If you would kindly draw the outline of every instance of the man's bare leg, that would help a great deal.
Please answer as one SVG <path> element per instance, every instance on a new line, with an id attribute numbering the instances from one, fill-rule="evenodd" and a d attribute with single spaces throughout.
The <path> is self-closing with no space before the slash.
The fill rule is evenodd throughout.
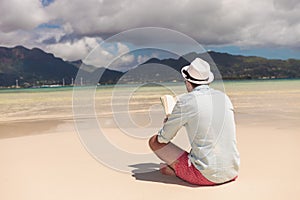
<path id="1" fill-rule="evenodd" d="M 164 163 L 161 163 L 160 166 L 160 172 L 165 175 L 174 176 L 176 176 L 176 174 L 174 170 L 168 165 Z"/>
<path id="2" fill-rule="evenodd" d="M 151 137 L 149 141 L 149 145 L 153 152 L 162 160 L 167 163 L 168 168 L 164 167 L 164 168 L 160 170 L 163 173 L 169 175 L 175 175 L 174 168 L 175 170 L 175 165 L 177 161 L 177 160 L 185 151 L 177 146 L 170 142 L 166 144 L 164 143 L 159 143 L 157 139 L 157 135 L 155 135 Z M 173 170 L 173 174 L 172 172 Z"/>

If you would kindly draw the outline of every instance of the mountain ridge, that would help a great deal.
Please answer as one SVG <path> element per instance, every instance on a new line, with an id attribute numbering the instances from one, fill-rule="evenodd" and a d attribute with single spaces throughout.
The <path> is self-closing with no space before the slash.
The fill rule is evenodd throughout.
<path id="1" fill-rule="evenodd" d="M 84 73 L 104 73 L 99 82 L 102 84 L 113 84 L 118 82 L 126 83 L 149 82 L 178 81 L 182 80 L 179 72 L 182 67 L 188 64 L 197 57 L 207 60 L 212 66 L 213 73 L 219 71 L 223 79 L 254 79 L 277 78 L 300 78 L 300 60 L 292 59 L 285 60 L 277 59 L 268 59 L 256 56 L 230 55 L 232 54 L 210 51 L 204 54 L 193 52 L 183 55 L 176 59 L 172 58 L 165 59 L 151 58 L 137 67 L 124 73 L 116 70 L 101 68 L 97 68 L 90 65 L 86 65 L 90 72 Z M 15 85 L 17 79 L 19 86 L 26 87 L 38 86 L 48 84 L 62 84 L 63 81 L 67 86 L 71 84 L 75 78 L 80 66 L 85 65 L 81 60 L 73 61 L 65 61 L 61 58 L 55 57 L 52 53 L 48 53 L 38 48 L 29 49 L 22 46 L 11 47 L 13 48 L 4 47 L 0 47 L 0 87 L 9 87 Z M 166 70 L 164 66 L 168 66 L 170 69 Z"/>

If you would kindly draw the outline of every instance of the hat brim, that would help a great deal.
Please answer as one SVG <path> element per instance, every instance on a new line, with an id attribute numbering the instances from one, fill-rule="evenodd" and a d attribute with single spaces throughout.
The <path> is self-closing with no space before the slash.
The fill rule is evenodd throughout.
<path id="1" fill-rule="evenodd" d="M 200 85 L 203 84 L 207 84 L 211 83 L 214 79 L 214 76 L 212 72 L 210 70 L 209 75 L 209 76 L 207 80 L 203 81 L 199 81 L 188 79 L 187 76 L 183 71 L 186 71 L 187 73 L 187 70 L 189 66 L 190 65 L 186 66 L 181 69 L 181 73 L 184 79 L 192 83 Z"/>

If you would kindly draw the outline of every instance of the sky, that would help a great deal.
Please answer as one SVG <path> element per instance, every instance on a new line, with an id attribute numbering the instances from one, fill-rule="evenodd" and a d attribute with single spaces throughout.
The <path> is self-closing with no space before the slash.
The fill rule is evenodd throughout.
<path id="1" fill-rule="evenodd" d="M 284 59 L 293 58 L 300 59 L 300 0 L 150 0 L 69 0 L 0 0 L 0 46 L 11 47 L 22 45 L 28 48 L 38 47 L 66 60 L 74 60 L 83 59 L 100 43 L 117 34 L 134 28 L 151 27 L 160 27 L 180 32 L 190 37 L 202 45 L 205 49 L 241 55 L 255 55 L 269 58 Z M 151 57 L 162 57 L 159 51 L 142 55 L 134 54 L 124 56 L 119 62 L 128 63 L 138 63 L 143 62 Z M 114 52 L 129 52 L 134 45 L 123 41 L 117 41 L 114 45 Z M 113 53 L 103 47 L 100 52 L 102 59 L 111 59 Z"/>

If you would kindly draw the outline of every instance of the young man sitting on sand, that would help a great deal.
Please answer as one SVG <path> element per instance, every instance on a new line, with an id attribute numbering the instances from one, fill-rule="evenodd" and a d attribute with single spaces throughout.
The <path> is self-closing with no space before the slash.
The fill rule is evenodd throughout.
<path id="1" fill-rule="evenodd" d="M 181 71 L 184 78 L 188 93 L 179 96 L 175 106 L 170 116 L 164 120 L 163 128 L 155 135 L 150 138 L 149 143 L 150 147 L 158 157 L 167 164 L 161 164 L 161 173 L 168 175 L 174 175 L 190 183 L 198 185 L 217 185 L 235 180 L 238 174 L 240 160 L 236 144 L 236 134 L 233 107 L 229 97 L 225 94 L 219 91 L 209 88 L 209 84 L 213 81 L 214 77 L 207 62 L 197 57 L 190 65 L 183 67 Z M 191 145 L 191 149 L 189 153 L 170 142 L 182 126 L 185 126 Z"/>

